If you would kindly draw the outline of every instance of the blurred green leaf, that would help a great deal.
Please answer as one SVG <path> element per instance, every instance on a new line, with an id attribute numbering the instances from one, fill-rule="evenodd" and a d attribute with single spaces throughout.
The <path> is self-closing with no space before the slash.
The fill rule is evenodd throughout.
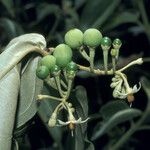
<path id="1" fill-rule="evenodd" d="M 13 10 L 14 7 L 13 0 L 1 0 L 0 2 L 4 5 L 11 16 L 12 16 L 16 15 L 14 13 L 14 8 Z"/>
<path id="2" fill-rule="evenodd" d="M 145 121 L 143 122 L 148 123 L 150 122 L 149 114 L 150 116 L 150 80 L 148 78 L 144 77 L 142 77 L 141 80 L 142 86 L 145 92 L 146 92 L 147 98 L 147 105 L 145 111 L 146 114 Z"/>
<path id="3" fill-rule="evenodd" d="M 75 8 L 78 9 L 82 6 L 83 6 L 83 4 L 87 1 L 85 0 L 75 0 Z"/>
<path id="4" fill-rule="evenodd" d="M 110 30 L 120 25 L 127 23 L 137 23 L 140 15 L 139 14 L 139 13 L 127 11 L 119 13 L 117 13 L 111 18 L 113 19 L 109 19 L 105 25 L 104 28 L 106 30 Z"/>
<path id="5" fill-rule="evenodd" d="M 48 123 L 48 121 L 50 117 L 53 112 L 55 107 L 56 107 L 57 102 L 49 99 L 45 99 L 41 101 L 39 106 L 38 109 L 38 114 L 46 127 L 48 131 L 54 140 L 57 144 L 57 145 L 61 150 L 62 148 L 62 142 L 61 144 L 62 138 L 62 128 L 58 127 L 56 127 L 50 128 L 47 123 Z M 55 96 L 59 94 L 54 89 L 47 86 L 44 86 L 42 94 L 49 95 L 55 95 Z"/>
<path id="6" fill-rule="evenodd" d="M 101 26 L 108 18 L 110 16 L 111 16 L 114 11 L 119 4 L 121 0 L 104 0 L 106 1 L 101 0 L 97 1 L 98 0 L 88 0 L 85 7 L 84 6 L 83 12 L 81 16 L 81 25 L 83 28 L 87 28 L 92 26 L 93 27 L 97 28 Z"/>
<path id="7" fill-rule="evenodd" d="M 4 77 L 6 73 L 7 74 L 23 57 L 27 55 L 27 54 L 34 51 L 34 48 L 38 48 L 36 47 L 43 49 L 46 47 L 46 43 L 45 39 L 42 35 L 33 33 L 29 34 L 27 34 L 17 37 L 10 41 L 3 52 L 0 56 L 1 63 L 0 64 L 0 79 Z M 31 50 L 32 48 L 32 51 Z"/>
<path id="8" fill-rule="evenodd" d="M 82 118 L 82 120 L 86 119 L 88 116 L 88 102 L 86 90 L 83 86 L 77 86 L 74 92 L 71 97 L 73 101 L 72 103 L 74 104 L 76 110 L 77 116 L 77 118 Z M 90 142 L 87 138 L 87 123 L 85 123 L 81 125 L 77 125 L 75 131 L 75 145 L 73 149 L 78 150 L 84 150 L 85 148 L 90 150 L 94 150 L 94 146 L 93 146 L 92 142 Z"/>
<path id="9" fill-rule="evenodd" d="M 141 79 L 142 85 L 144 89 L 144 91 L 146 92 L 149 102 L 150 100 L 150 82 L 147 78 L 143 77 Z"/>
<path id="10" fill-rule="evenodd" d="M 23 73 L 22 74 L 21 78 L 20 95 L 19 103 L 18 107 L 17 118 L 17 128 L 23 125 L 24 124 L 34 116 L 37 111 L 36 102 L 37 95 L 41 92 L 43 86 L 42 84 L 43 82 L 36 77 L 36 70 L 38 63 L 39 57 L 34 57 L 29 60 L 30 61 L 26 67 Z"/>
<path id="11" fill-rule="evenodd" d="M 1 28 L 6 31 L 4 32 L 6 33 L 8 38 L 11 39 L 15 37 L 16 35 L 17 37 L 17 33 L 15 23 L 11 20 L 7 18 L 1 18 L 0 21 L 0 28 Z"/>
<path id="12" fill-rule="evenodd" d="M 102 107 L 100 110 L 101 116 L 102 114 L 103 119 L 107 120 L 111 118 L 113 115 L 119 111 L 126 109 L 130 108 L 129 107 L 125 101 L 123 100 L 114 100 L 116 101 L 112 101 L 108 103 L 103 106 Z"/>
<path id="13" fill-rule="evenodd" d="M 43 19 L 49 15 L 54 14 L 55 15 L 59 14 L 60 10 L 59 6 L 54 4 L 42 3 L 36 7 L 37 11 L 37 22 L 39 22 L 43 20 Z"/>
<path id="14" fill-rule="evenodd" d="M 94 134 L 93 132 L 92 140 L 94 140 L 98 138 L 104 134 L 108 132 L 114 127 L 119 124 L 129 120 L 131 120 L 136 117 L 140 116 L 143 113 L 140 110 L 131 108 L 130 108 L 123 110 L 119 111 L 113 115 L 112 116 L 110 119 L 104 122 L 103 123 L 101 127 L 100 125 L 98 130 L 97 128 L 97 130 Z"/>

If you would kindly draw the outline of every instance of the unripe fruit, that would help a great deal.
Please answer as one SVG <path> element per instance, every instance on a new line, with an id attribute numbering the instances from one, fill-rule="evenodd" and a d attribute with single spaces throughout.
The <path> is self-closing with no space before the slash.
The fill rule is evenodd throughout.
<path id="1" fill-rule="evenodd" d="M 56 59 L 56 63 L 59 67 L 63 68 L 67 66 L 66 65 L 72 60 L 72 51 L 70 47 L 68 45 L 64 44 L 60 44 L 54 49 L 54 53 L 53 54 Z"/>
<path id="2" fill-rule="evenodd" d="M 41 60 L 40 64 L 48 67 L 49 71 L 50 70 L 55 66 L 56 62 L 56 58 L 54 56 L 50 55 L 45 55 L 47 56 L 44 56 Z"/>
<path id="3" fill-rule="evenodd" d="M 115 49 L 119 49 L 120 48 L 122 44 L 121 40 L 117 38 L 117 40 L 116 38 L 113 42 L 113 46 Z"/>
<path id="4" fill-rule="evenodd" d="M 44 79 L 49 75 L 49 71 L 48 67 L 44 66 L 39 66 L 36 70 L 36 74 L 38 78 L 43 79 Z"/>
<path id="5" fill-rule="evenodd" d="M 60 72 L 60 67 L 56 65 L 51 69 L 51 74 L 54 76 L 59 74 Z"/>
<path id="6" fill-rule="evenodd" d="M 78 69 L 78 68 L 77 64 L 72 61 L 73 62 L 68 63 L 66 67 L 66 71 L 77 71 Z"/>
<path id="7" fill-rule="evenodd" d="M 88 29 L 84 32 L 83 40 L 84 44 L 90 47 L 98 47 L 96 46 L 100 45 L 101 39 L 102 39 L 102 35 L 100 31 L 96 29 L 92 28 Z"/>
<path id="8" fill-rule="evenodd" d="M 102 49 L 109 49 L 111 47 L 111 43 L 112 43 L 110 38 L 108 37 L 103 37 L 101 41 L 101 45 Z"/>
<path id="9" fill-rule="evenodd" d="M 82 31 L 79 31 L 81 30 L 74 28 L 76 29 L 72 29 L 68 31 L 65 35 L 65 43 L 71 47 L 72 48 L 79 48 L 83 43 L 83 35 Z"/>

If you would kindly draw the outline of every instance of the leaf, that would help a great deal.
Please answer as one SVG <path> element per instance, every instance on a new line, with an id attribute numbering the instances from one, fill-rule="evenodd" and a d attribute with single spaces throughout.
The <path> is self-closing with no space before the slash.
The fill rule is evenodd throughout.
<path id="1" fill-rule="evenodd" d="M 144 89 L 144 90 L 146 93 L 148 97 L 149 102 L 150 100 L 150 82 L 147 78 L 143 77 L 141 78 L 142 86 Z"/>
<path id="2" fill-rule="evenodd" d="M 104 28 L 106 29 L 104 30 L 110 30 L 122 24 L 129 23 L 137 23 L 139 18 L 139 13 L 133 12 L 135 13 L 128 11 L 124 12 L 123 12 L 115 14 L 113 18 L 112 16 L 112 19 L 107 22 L 109 23 L 106 23 Z"/>
<path id="3" fill-rule="evenodd" d="M 103 106 L 102 107 L 100 110 L 101 116 L 102 114 L 103 119 L 107 120 L 113 116 L 113 115 L 119 111 L 129 108 L 129 107 L 125 101 L 123 100 L 114 100 L 116 101 L 112 101 L 108 103 Z"/>
<path id="4" fill-rule="evenodd" d="M 40 3 L 42 4 L 38 5 L 36 9 L 37 9 L 37 21 L 39 22 L 43 20 L 43 19 L 49 15 L 53 14 L 57 15 L 55 14 L 59 14 L 57 13 L 60 12 L 60 9 L 58 5 L 46 3 Z"/>
<path id="5" fill-rule="evenodd" d="M 12 16 L 16 15 L 14 13 L 14 8 L 13 10 L 14 6 L 13 1 L 11 0 L 1 0 L 1 2 L 6 8 L 10 15 Z"/>
<path id="6" fill-rule="evenodd" d="M 148 78 L 144 77 L 141 78 L 141 83 L 144 90 L 147 96 L 147 105 L 145 111 L 146 116 L 145 117 L 144 123 L 149 123 L 150 121 L 149 117 L 150 113 L 150 82 Z"/>
<path id="7" fill-rule="evenodd" d="M 11 20 L 7 18 L 1 18 L 0 21 L 0 27 L 4 30 L 5 30 L 6 33 L 10 40 L 11 39 L 13 38 L 18 35 L 17 34 L 15 23 Z"/>
<path id="8" fill-rule="evenodd" d="M 128 109 L 122 110 L 116 113 L 108 120 L 104 122 L 102 126 L 99 126 L 99 129 L 93 134 L 92 139 L 93 140 L 97 139 L 98 138 L 104 134 L 108 132 L 114 127 L 119 124 L 129 120 L 131 120 L 136 117 L 140 116 L 143 113 L 140 110 L 131 108 L 130 110 L 130 108 Z"/>
<path id="9" fill-rule="evenodd" d="M 24 124 L 34 116 L 37 111 L 36 100 L 38 93 L 39 95 L 41 91 L 43 86 L 43 81 L 37 78 L 36 75 L 36 70 L 38 63 L 39 57 L 34 57 L 29 60 L 30 61 L 27 66 L 21 77 L 20 95 L 19 103 L 18 107 L 17 118 L 17 128 L 18 128 Z"/>
<path id="10" fill-rule="evenodd" d="M 88 102 L 86 90 L 83 86 L 77 86 L 74 92 L 71 97 L 73 101 L 72 103 L 74 104 L 76 110 L 77 116 L 77 118 L 82 118 L 82 120 L 86 119 L 88 116 Z M 73 146 L 75 150 L 84 150 L 85 148 L 93 150 L 94 148 L 93 144 L 87 139 L 87 130 L 86 132 L 87 128 L 87 123 L 83 123 L 85 124 L 79 125 L 76 126 L 75 135 L 75 146 Z"/>
<path id="11" fill-rule="evenodd" d="M 19 73 L 19 69 L 16 67 L 12 69 L 4 78 L 0 80 L 0 148 L 3 149 L 11 149 L 11 142 L 12 134 L 14 126 L 15 118 L 17 103 L 18 96 L 19 90 L 20 80 Z M 0 62 L 1 64 L 1 59 Z"/>
<path id="12" fill-rule="evenodd" d="M 106 1 L 101 0 L 97 1 L 98 0 L 88 0 L 86 5 L 81 16 L 81 26 L 85 28 L 92 27 L 90 26 L 97 28 L 99 27 L 107 20 L 109 16 L 111 16 L 115 9 L 119 4 L 121 0 L 104 0 Z"/>
<path id="13" fill-rule="evenodd" d="M 82 6 L 83 6 L 83 4 L 87 1 L 85 0 L 75 0 L 75 8 L 78 9 Z"/>
<path id="14" fill-rule="evenodd" d="M 35 51 L 36 48 L 44 49 L 46 47 L 46 43 L 45 39 L 42 35 L 34 33 L 30 33 L 32 34 L 26 34 L 15 38 L 9 42 L 9 43 L 3 52 L 0 56 L 0 79 L 2 79 L 17 63 L 26 55 L 31 52 Z"/>
<path id="15" fill-rule="evenodd" d="M 46 127 L 48 131 L 54 140 L 58 145 L 61 150 L 62 148 L 62 142 L 61 144 L 62 136 L 62 128 L 58 127 L 50 128 L 47 123 L 50 117 L 53 112 L 56 105 L 56 102 L 52 100 L 48 99 L 44 99 L 46 100 L 41 101 L 39 106 L 38 109 L 38 114 Z M 44 86 L 42 94 L 49 95 L 54 95 L 56 96 L 57 94 L 55 89 L 54 91 L 54 89 L 47 86 Z"/>

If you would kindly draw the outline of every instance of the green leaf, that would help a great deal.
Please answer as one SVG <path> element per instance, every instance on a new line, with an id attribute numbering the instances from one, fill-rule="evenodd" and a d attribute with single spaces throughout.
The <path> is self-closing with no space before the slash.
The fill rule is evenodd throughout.
<path id="1" fill-rule="evenodd" d="M 115 14 L 112 18 L 113 19 L 111 19 L 106 23 L 104 28 L 106 29 L 104 30 L 110 30 L 122 24 L 129 23 L 137 23 L 139 18 L 139 13 L 136 13 L 135 11 L 135 13 L 128 11 L 124 12 L 123 12 Z"/>
<path id="2" fill-rule="evenodd" d="M 147 78 L 143 77 L 141 78 L 142 86 L 143 87 L 145 92 L 146 92 L 149 102 L 150 100 L 150 82 Z"/>
<path id="3" fill-rule="evenodd" d="M 150 80 L 148 78 L 144 77 L 141 78 L 141 83 L 144 90 L 147 96 L 147 105 L 145 111 L 146 114 L 145 121 L 143 122 L 148 123 L 150 122 L 149 116 L 150 114 Z"/>
<path id="4" fill-rule="evenodd" d="M 60 9 L 58 5 L 45 3 L 42 3 L 36 7 L 37 11 L 37 21 L 39 22 L 43 20 L 43 19 L 49 15 L 54 14 L 54 15 L 58 14 L 59 11 L 60 13 Z"/>
<path id="5" fill-rule="evenodd" d="M 62 149 L 62 142 L 61 144 L 62 138 L 62 128 L 58 127 L 50 128 L 47 123 L 56 106 L 57 102 L 49 99 L 45 99 L 41 101 L 39 106 L 38 109 L 38 114 L 46 127 L 48 131 L 52 137 L 59 147 L 60 150 Z M 54 95 L 54 96 L 58 95 L 58 92 L 52 88 L 48 87 L 49 86 L 44 86 L 42 93 L 42 94 L 47 95 Z"/>
<path id="6" fill-rule="evenodd" d="M 72 102 L 75 108 L 77 116 L 76 115 L 77 119 L 81 117 L 82 119 L 83 120 L 87 118 L 88 116 L 88 100 L 86 90 L 83 86 L 77 86 L 74 92 L 71 97 L 73 102 Z M 93 144 L 87 139 L 87 123 L 85 123 L 81 125 L 77 125 L 75 131 L 75 146 L 73 146 L 75 150 L 84 150 L 85 148 L 91 150 L 95 149 L 94 148 Z"/>
<path id="7" fill-rule="evenodd" d="M 19 91 L 20 81 L 19 68 L 15 67 L 4 77 L 4 78 L 0 80 L 0 148 L 3 149 L 11 149 L 11 142 L 12 134 L 14 126 L 15 118 L 17 103 L 18 95 Z M 1 64 L 1 59 L 0 62 Z"/>
<path id="8" fill-rule="evenodd" d="M 7 35 L 9 39 L 11 39 L 15 37 L 16 35 L 17 37 L 17 33 L 15 23 L 11 20 L 7 18 L 1 18 L 0 21 L 0 26 L 4 31 L 5 29 L 5 32 Z"/>
<path id="9" fill-rule="evenodd" d="M 45 39 L 42 35 L 33 33 L 29 34 L 26 34 L 13 39 L 14 40 L 11 40 L 3 52 L 0 56 L 0 79 L 1 79 L 14 67 L 18 64 L 21 59 L 29 53 L 35 51 L 36 48 L 44 49 L 46 47 L 46 43 Z"/>
<path id="10" fill-rule="evenodd" d="M 102 25 L 108 18 L 109 17 L 110 17 L 119 4 L 121 0 L 104 0 L 106 1 L 101 0 L 97 1 L 98 0 L 88 0 L 86 5 L 81 16 L 81 26 L 85 28 L 88 28 L 92 26 L 93 27 L 97 28 L 101 26 L 102 26 Z"/>
<path id="11" fill-rule="evenodd" d="M 29 62 L 25 68 L 22 74 L 21 78 L 20 95 L 19 103 L 18 107 L 17 116 L 17 128 L 23 125 L 24 124 L 34 116 L 37 111 L 36 102 L 37 95 L 40 94 L 41 91 L 43 86 L 43 81 L 37 78 L 36 75 L 36 70 L 38 63 L 39 57 L 34 57 L 30 59 Z"/>
<path id="12" fill-rule="evenodd" d="M 125 101 L 123 100 L 114 100 L 116 101 L 112 101 L 108 103 L 103 106 L 102 107 L 100 110 L 101 116 L 102 114 L 103 119 L 107 120 L 113 116 L 113 115 L 119 111 L 129 108 L 129 107 Z"/>
<path id="13" fill-rule="evenodd" d="M 87 0 L 75 0 L 75 8 L 78 9 L 82 6 L 83 6 L 86 1 Z"/>
<path id="14" fill-rule="evenodd" d="M 99 137 L 108 132 L 114 127 L 119 124 L 129 120 L 131 120 L 136 117 L 140 116 L 143 113 L 140 110 L 131 108 L 131 110 L 129 107 L 128 109 L 122 110 L 116 113 L 108 120 L 104 122 L 102 126 L 99 126 L 99 130 L 98 128 L 97 131 L 93 134 L 92 139 L 93 140 L 97 139 Z"/>
<path id="15" fill-rule="evenodd" d="M 13 1 L 11 0 L 1 0 L 1 3 L 4 5 L 11 16 L 14 16 L 14 8 L 13 10 L 14 6 Z"/>

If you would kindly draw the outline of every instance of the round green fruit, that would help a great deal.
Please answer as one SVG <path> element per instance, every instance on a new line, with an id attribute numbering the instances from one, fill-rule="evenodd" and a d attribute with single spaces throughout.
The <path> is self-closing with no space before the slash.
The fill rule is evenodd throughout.
<path id="1" fill-rule="evenodd" d="M 112 43 L 110 38 L 108 37 L 103 37 L 101 40 L 101 47 L 105 49 L 109 49 L 111 47 L 111 43 Z"/>
<path id="2" fill-rule="evenodd" d="M 47 77 L 49 74 L 49 70 L 47 66 L 39 66 L 36 70 L 36 75 L 38 78 L 43 79 L 47 78 Z"/>
<path id="3" fill-rule="evenodd" d="M 71 47 L 72 48 L 79 48 L 83 43 L 83 35 L 82 31 L 79 31 L 81 30 L 74 28 L 76 29 L 72 29 L 68 31 L 65 35 L 65 43 Z"/>
<path id="4" fill-rule="evenodd" d="M 84 32 L 83 40 L 84 44 L 90 47 L 95 47 L 99 46 L 102 38 L 102 35 L 100 31 L 96 29 L 92 28 L 88 29 Z"/>
<path id="5" fill-rule="evenodd" d="M 121 40 L 117 38 L 117 40 L 116 38 L 113 42 L 113 46 L 115 49 L 119 49 L 120 48 L 122 44 Z"/>
<path id="6" fill-rule="evenodd" d="M 54 53 L 53 54 L 56 59 L 56 65 L 57 65 L 62 68 L 66 67 L 66 66 L 72 59 L 72 50 L 68 45 L 64 44 L 60 44 L 54 49 Z"/>
<path id="7" fill-rule="evenodd" d="M 61 71 L 59 70 L 61 70 L 59 66 L 55 65 L 51 70 L 51 74 L 55 76 L 56 75 Z"/>
<path id="8" fill-rule="evenodd" d="M 72 62 L 71 62 L 69 63 L 68 63 L 66 67 L 66 71 L 77 71 L 78 69 L 78 67 L 76 63 Z"/>
<path id="9" fill-rule="evenodd" d="M 44 56 L 41 60 L 40 64 L 45 66 L 48 67 L 49 71 L 50 70 L 55 66 L 56 62 L 56 58 L 52 55 L 48 55 Z"/>

